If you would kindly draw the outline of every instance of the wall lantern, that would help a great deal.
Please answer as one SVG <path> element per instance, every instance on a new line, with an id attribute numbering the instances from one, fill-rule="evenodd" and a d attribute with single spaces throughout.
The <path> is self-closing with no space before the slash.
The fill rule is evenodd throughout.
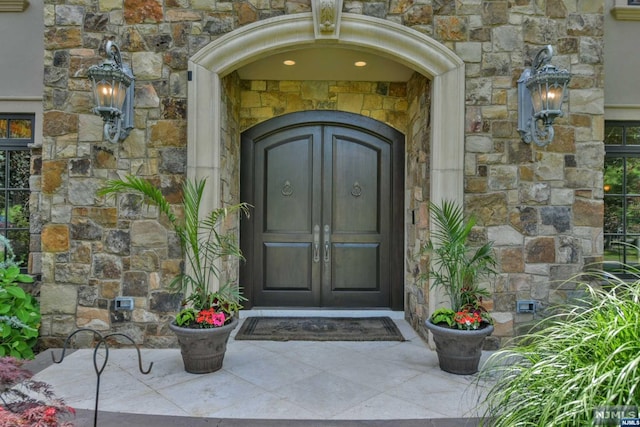
<path id="1" fill-rule="evenodd" d="M 537 52 L 531 68 L 527 68 L 521 75 L 518 81 L 518 129 L 524 142 L 529 143 L 533 142 L 537 145 L 543 147 L 550 143 L 554 137 L 554 130 L 552 125 L 555 118 L 562 115 L 562 105 L 567 85 L 571 77 L 569 71 L 560 69 L 549 63 L 553 55 L 553 48 L 549 45 Z"/>
<path id="2" fill-rule="evenodd" d="M 104 136 L 108 141 L 115 143 L 126 138 L 133 127 L 133 109 L 134 77 L 130 68 L 123 64 L 118 46 L 109 40 L 106 45 L 106 51 L 110 59 L 99 65 L 91 66 L 88 70 L 88 76 L 92 82 L 95 106 L 92 111 L 102 117 L 104 122 Z"/>

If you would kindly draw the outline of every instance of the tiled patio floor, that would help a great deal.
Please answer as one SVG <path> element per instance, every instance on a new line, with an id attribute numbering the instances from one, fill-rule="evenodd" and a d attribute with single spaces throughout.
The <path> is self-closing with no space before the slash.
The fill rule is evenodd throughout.
<path id="1" fill-rule="evenodd" d="M 211 374 L 197 375 L 185 373 L 178 349 L 142 349 L 143 367 L 153 361 L 153 368 L 147 376 L 140 373 L 135 349 L 110 349 L 108 363 L 101 377 L 99 410 L 129 413 L 233 419 L 336 420 L 387 420 L 477 417 L 475 408 L 481 388 L 476 387 L 473 377 L 448 374 L 438 368 L 437 357 L 398 314 L 392 316 L 405 338 L 406 342 L 307 342 L 235 341 L 232 334 L 222 370 Z M 52 384 L 57 395 L 63 397 L 71 407 L 82 409 L 93 409 L 95 404 L 96 376 L 93 364 L 93 349 L 83 349 L 68 355 L 62 363 L 50 366 L 38 373 L 35 378 Z"/>

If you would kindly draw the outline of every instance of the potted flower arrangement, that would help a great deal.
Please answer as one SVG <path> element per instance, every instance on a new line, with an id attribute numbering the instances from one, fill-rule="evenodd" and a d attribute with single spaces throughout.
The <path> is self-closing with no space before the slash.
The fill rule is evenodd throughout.
<path id="1" fill-rule="evenodd" d="M 168 201 L 161 191 L 148 180 L 134 176 L 129 176 L 122 180 L 110 180 L 99 190 L 98 195 L 109 195 L 121 192 L 129 192 L 144 196 L 147 203 L 157 206 L 160 212 L 167 217 L 177 236 L 186 261 L 186 268 L 170 283 L 170 289 L 183 295 L 183 304 L 175 319 L 169 326 L 177 335 L 186 372 L 203 373 L 213 372 L 221 368 L 229 335 L 238 324 L 237 313 L 242 308 L 241 303 L 244 299 L 241 295 L 239 285 L 229 282 L 220 284 L 220 260 L 225 257 L 243 258 L 234 234 L 219 232 L 220 225 L 225 218 L 238 212 L 248 214 L 248 204 L 242 203 L 216 209 L 201 217 L 200 210 L 206 180 L 185 181 L 183 188 L 182 207 L 184 211 L 184 220 L 179 220 Z"/>
<path id="2" fill-rule="evenodd" d="M 441 289 L 449 299 L 450 306 L 436 309 L 425 323 L 432 334 L 435 343 L 441 370 L 457 374 L 472 374 L 477 372 L 484 338 L 493 332 L 492 317 L 482 305 L 483 297 L 489 296 L 488 290 L 479 287 L 479 279 L 495 274 L 496 262 L 491 241 L 477 247 L 470 247 L 469 239 L 476 221 L 475 217 L 465 218 L 462 207 L 450 201 L 444 201 L 441 206 L 431 203 L 430 208 L 435 226 L 429 239 L 422 249 L 421 254 L 430 256 L 430 270 L 422 279 L 433 278 L 432 287 Z"/>

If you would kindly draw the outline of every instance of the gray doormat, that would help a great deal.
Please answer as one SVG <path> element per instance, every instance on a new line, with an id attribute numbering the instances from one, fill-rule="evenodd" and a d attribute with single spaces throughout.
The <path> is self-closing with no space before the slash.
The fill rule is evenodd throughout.
<path id="1" fill-rule="evenodd" d="M 388 317 L 371 317 L 365 318 L 339 317 L 335 318 L 327 317 L 249 317 L 243 323 L 235 338 L 237 340 L 305 341 L 405 341 L 396 324 Z"/>

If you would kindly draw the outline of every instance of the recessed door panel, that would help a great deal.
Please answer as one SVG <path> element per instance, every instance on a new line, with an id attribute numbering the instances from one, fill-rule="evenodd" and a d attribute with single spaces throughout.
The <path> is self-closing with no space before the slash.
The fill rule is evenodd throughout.
<path id="1" fill-rule="evenodd" d="M 380 218 L 379 194 L 381 185 L 380 178 L 381 171 L 380 166 L 383 153 L 376 146 L 365 145 L 351 139 L 341 138 L 335 135 L 333 143 L 333 167 L 332 188 L 334 201 L 333 208 L 334 220 L 333 218 L 334 232 L 359 233 L 365 232 L 374 233 L 379 232 Z"/>
<path id="2" fill-rule="evenodd" d="M 265 269 L 263 289 L 269 291 L 280 290 L 311 291 L 312 282 L 311 277 L 311 246 L 307 243 L 266 243 L 264 249 L 264 253 L 265 257 L 264 262 Z"/>
<path id="3" fill-rule="evenodd" d="M 311 189 L 312 181 L 313 159 L 311 135 L 306 135 L 295 140 L 285 141 L 274 146 L 266 147 L 259 161 L 265 163 L 264 176 L 265 189 L 264 208 L 268 212 L 265 216 L 265 232 L 271 233 L 278 232 L 295 233 L 308 232 L 311 226 L 312 193 Z"/>
<path id="4" fill-rule="evenodd" d="M 380 257 L 379 246 L 377 243 L 371 244 L 353 244 L 335 244 L 333 249 L 334 253 L 333 261 L 332 286 L 332 292 L 355 291 L 363 291 L 376 292 L 380 290 Z"/>
<path id="5" fill-rule="evenodd" d="M 391 307 L 391 259 L 401 259 L 401 248 L 392 237 L 394 210 L 393 181 L 393 141 L 388 135 L 400 139 L 401 135 L 380 124 L 386 137 L 365 126 L 355 126 L 351 120 L 309 123 L 287 122 L 284 117 L 243 133 L 242 198 L 255 207 L 251 219 L 244 220 L 241 230 L 242 248 L 247 260 L 241 272 L 242 285 L 249 288 L 250 303 L 254 306 L 342 307 Z M 345 113 L 334 113 L 337 118 L 361 118 Z M 333 116 L 326 112 L 318 116 Z M 291 118 L 302 115 L 296 112 Z"/>

